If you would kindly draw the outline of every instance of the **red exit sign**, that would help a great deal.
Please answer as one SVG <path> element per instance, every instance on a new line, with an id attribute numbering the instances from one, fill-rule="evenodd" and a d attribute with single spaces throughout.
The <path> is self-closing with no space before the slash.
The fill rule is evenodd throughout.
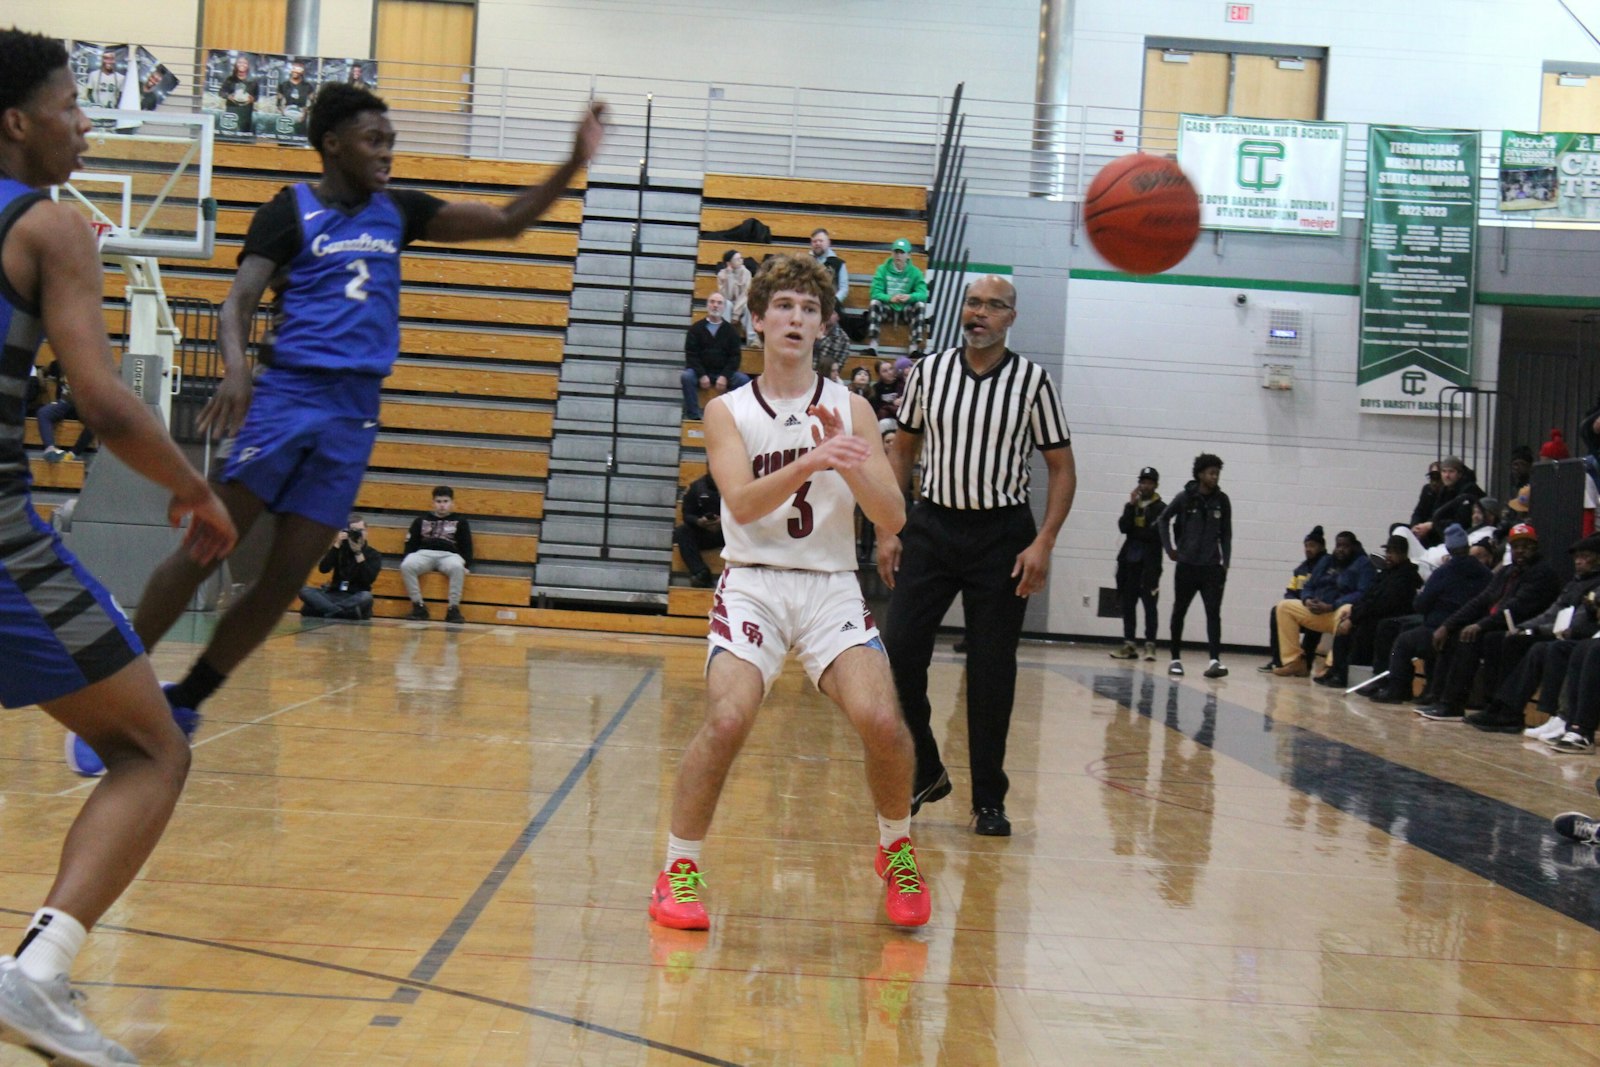
<path id="1" fill-rule="evenodd" d="M 1230 23 L 1253 23 L 1253 4 L 1227 4 L 1226 9 L 1226 21 Z"/>

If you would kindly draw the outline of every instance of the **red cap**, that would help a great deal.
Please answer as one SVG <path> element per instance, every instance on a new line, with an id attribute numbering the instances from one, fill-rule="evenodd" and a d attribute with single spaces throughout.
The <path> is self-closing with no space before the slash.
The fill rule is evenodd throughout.
<path id="1" fill-rule="evenodd" d="M 1518 523 L 1509 530 L 1508 540 L 1515 541 L 1519 539 L 1538 540 L 1538 536 L 1533 526 L 1528 523 Z"/>

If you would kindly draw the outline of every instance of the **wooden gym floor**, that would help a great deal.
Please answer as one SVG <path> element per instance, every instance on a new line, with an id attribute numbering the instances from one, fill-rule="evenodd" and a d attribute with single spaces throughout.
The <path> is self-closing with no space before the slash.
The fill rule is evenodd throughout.
<path id="1" fill-rule="evenodd" d="M 967 783 L 919 817 L 914 833 L 935 894 L 932 924 L 909 933 L 887 925 L 870 863 L 875 836 L 855 737 L 794 667 L 780 680 L 731 780 L 707 849 L 709 936 L 652 928 L 644 904 L 664 847 L 671 779 L 702 708 L 700 641 L 437 624 L 303 624 L 294 621 L 271 639 L 210 703 L 188 790 L 167 837 L 140 879 L 91 938 L 76 970 L 96 1020 L 149 1064 L 258 1065 L 1029 1064 L 1585 1063 L 1600 1057 L 1600 875 L 1594 850 L 1557 841 L 1547 823 L 1556 811 L 1600 809 L 1594 758 L 1546 756 L 1539 745 L 1347 699 L 1300 681 L 1262 678 L 1236 657 L 1230 679 L 1168 681 L 1163 662 L 1126 666 L 1097 646 L 1025 646 L 1011 750 L 1013 839 L 978 839 L 966 829 Z M 12 941 L 48 886 L 61 836 L 88 788 L 63 767 L 60 731 L 35 711 L 5 715 L 0 921 Z M 936 721 L 955 770 L 964 762 L 961 661 L 944 646 L 932 672 Z M 203 621 L 154 656 L 163 676 L 178 676 L 195 653 Z M 0 1064 L 36 1062 L 7 1048 Z"/>

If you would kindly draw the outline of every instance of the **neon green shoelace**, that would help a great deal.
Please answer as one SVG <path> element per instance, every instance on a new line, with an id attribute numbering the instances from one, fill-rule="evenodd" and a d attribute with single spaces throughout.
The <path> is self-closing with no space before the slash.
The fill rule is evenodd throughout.
<path id="1" fill-rule="evenodd" d="M 704 877 L 699 871 L 690 871 L 679 873 L 668 871 L 669 886 L 675 902 L 680 903 L 698 902 L 698 893 L 700 885 L 704 883 Z"/>
<path id="2" fill-rule="evenodd" d="M 886 875 L 894 878 L 897 884 L 897 891 L 901 893 L 922 893 L 922 881 L 911 846 L 908 844 L 887 855 L 888 863 Z"/>

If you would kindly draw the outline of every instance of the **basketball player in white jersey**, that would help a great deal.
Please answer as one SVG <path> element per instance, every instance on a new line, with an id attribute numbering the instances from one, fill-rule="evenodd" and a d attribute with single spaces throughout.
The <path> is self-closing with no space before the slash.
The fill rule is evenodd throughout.
<path id="1" fill-rule="evenodd" d="M 809 257 L 778 256 L 754 277 L 748 307 L 763 342 L 765 361 L 761 378 L 711 401 L 704 417 L 710 468 L 721 492 L 726 568 L 717 586 L 710 620 L 706 721 L 685 751 L 677 781 L 666 862 L 653 891 L 649 915 L 663 926 L 696 931 L 710 927 L 701 896 L 700 852 L 723 786 L 765 695 L 791 651 L 797 654 L 814 684 L 841 708 L 862 737 L 869 788 L 876 806 L 879 838 L 875 871 L 885 881 L 885 911 L 898 926 L 919 926 L 929 921 L 929 894 L 908 835 L 915 754 L 895 697 L 887 659 L 855 575 L 853 509 L 858 503 L 870 521 L 899 530 L 906 510 L 867 401 L 812 370 L 812 345 L 834 310 L 833 279 L 825 267 Z"/>

